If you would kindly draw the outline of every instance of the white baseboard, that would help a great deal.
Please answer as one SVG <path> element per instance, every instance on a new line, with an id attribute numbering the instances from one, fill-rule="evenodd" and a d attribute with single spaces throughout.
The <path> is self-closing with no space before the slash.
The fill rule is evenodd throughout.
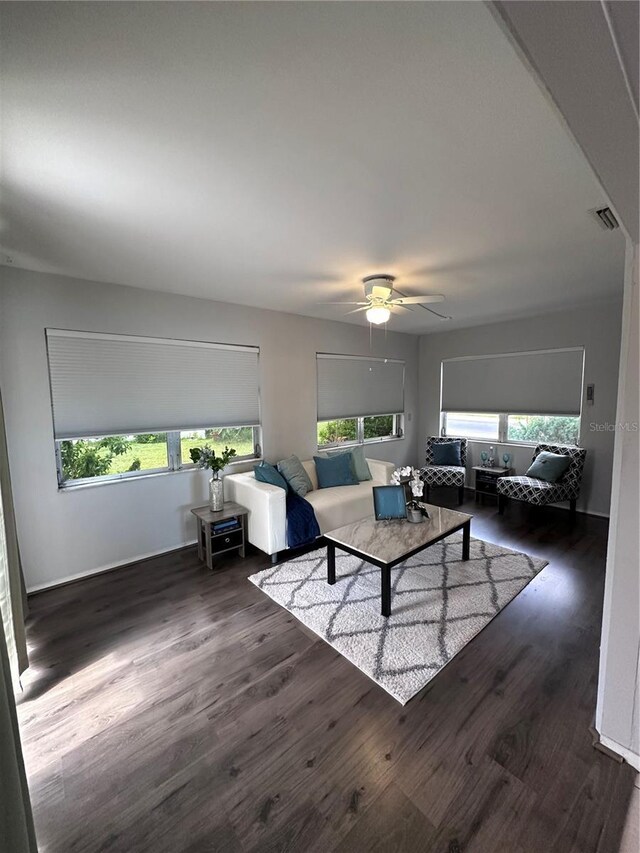
<path id="1" fill-rule="evenodd" d="M 600 734 L 599 739 L 601 744 L 624 759 L 627 763 L 633 767 L 636 771 L 640 772 L 640 756 L 628 748 L 621 745 L 612 739 Z"/>
<path id="2" fill-rule="evenodd" d="M 190 540 L 174 546 L 146 553 L 138 556 L 107 564 L 99 567 L 60 578 L 52 582 L 27 587 L 27 593 L 29 594 L 57 587 L 88 577 L 100 574 L 135 563 L 158 556 L 185 548 L 196 544 L 198 540 Z"/>

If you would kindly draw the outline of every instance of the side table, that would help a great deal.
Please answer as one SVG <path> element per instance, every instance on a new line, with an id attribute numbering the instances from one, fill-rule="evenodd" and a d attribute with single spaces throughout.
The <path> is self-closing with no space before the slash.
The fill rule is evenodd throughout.
<path id="1" fill-rule="evenodd" d="M 487 495 L 497 498 L 497 482 L 500 477 L 509 476 L 513 473 L 513 468 L 498 467 L 472 466 L 475 473 L 475 499 L 476 503 L 481 501 Z"/>
<path id="2" fill-rule="evenodd" d="M 201 561 L 205 562 L 209 569 L 213 571 L 213 557 L 234 550 L 238 550 L 240 556 L 244 559 L 247 527 L 248 509 L 234 502 L 225 502 L 222 510 L 213 513 L 208 506 L 197 507 L 190 511 L 196 516 L 198 557 Z M 236 521 L 238 526 L 231 525 L 222 529 L 216 529 L 221 523 Z"/>

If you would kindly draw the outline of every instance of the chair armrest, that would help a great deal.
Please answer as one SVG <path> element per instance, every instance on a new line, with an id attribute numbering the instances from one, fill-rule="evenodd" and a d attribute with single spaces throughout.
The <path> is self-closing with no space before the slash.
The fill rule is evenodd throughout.
<path id="1" fill-rule="evenodd" d="M 224 479 L 226 498 L 234 501 L 248 509 L 248 541 L 270 556 L 287 548 L 286 539 L 286 493 L 282 488 L 258 481 L 250 474 L 227 475 Z"/>
<path id="2" fill-rule="evenodd" d="M 368 464 L 371 472 L 373 481 L 387 485 L 389 484 L 393 473 L 397 466 L 393 463 L 380 460 L 371 459 L 367 459 Z"/>

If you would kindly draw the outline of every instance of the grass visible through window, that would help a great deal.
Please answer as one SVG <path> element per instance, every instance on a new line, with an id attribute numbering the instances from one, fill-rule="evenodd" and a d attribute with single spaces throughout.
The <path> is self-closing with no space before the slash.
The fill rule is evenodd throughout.
<path id="1" fill-rule="evenodd" d="M 182 464 L 191 464 L 189 450 L 194 447 L 209 446 L 217 452 L 222 451 L 227 446 L 236 450 L 237 457 L 248 456 L 254 453 L 253 431 L 251 427 L 229 427 L 185 432 L 181 432 L 181 456 Z"/>

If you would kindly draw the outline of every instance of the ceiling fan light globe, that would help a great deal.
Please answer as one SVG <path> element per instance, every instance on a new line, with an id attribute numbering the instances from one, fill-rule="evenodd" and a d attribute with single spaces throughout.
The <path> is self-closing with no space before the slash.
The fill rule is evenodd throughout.
<path id="1" fill-rule="evenodd" d="M 390 311 L 388 308 L 381 306 L 375 306 L 367 309 L 366 316 L 368 321 L 373 324 L 378 325 L 386 323 L 390 317 Z"/>

